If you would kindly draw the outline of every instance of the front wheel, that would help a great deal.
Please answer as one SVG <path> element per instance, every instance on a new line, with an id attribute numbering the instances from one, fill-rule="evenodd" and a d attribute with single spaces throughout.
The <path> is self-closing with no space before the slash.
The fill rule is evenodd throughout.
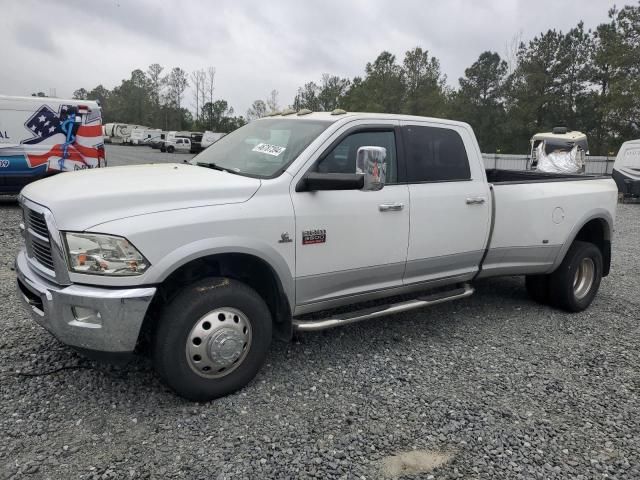
<path id="1" fill-rule="evenodd" d="M 227 278 L 209 278 L 196 283 L 180 292 L 164 310 L 155 334 L 153 349 L 153 362 L 156 370 L 167 385 L 180 395 L 190 400 L 207 401 L 229 394 L 243 387 L 252 380 L 264 362 L 271 342 L 272 321 L 269 309 L 262 298 L 252 289 L 243 283 Z"/>
<path id="2" fill-rule="evenodd" d="M 575 241 L 571 246 L 559 267 L 550 275 L 549 290 L 550 300 L 553 305 L 571 312 L 580 312 L 587 308 L 593 300 L 599 288 L 603 270 L 603 260 L 601 251 L 597 246 L 589 242 Z"/>

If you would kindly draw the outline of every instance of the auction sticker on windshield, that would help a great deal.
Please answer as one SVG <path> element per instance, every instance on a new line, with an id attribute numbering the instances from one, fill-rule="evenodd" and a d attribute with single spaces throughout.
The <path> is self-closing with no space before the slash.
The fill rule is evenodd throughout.
<path id="1" fill-rule="evenodd" d="M 277 156 L 281 154 L 286 148 L 281 146 L 273 145 L 265 143 L 261 143 L 257 145 L 251 150 L 253 151 L 270 155 Z"/>

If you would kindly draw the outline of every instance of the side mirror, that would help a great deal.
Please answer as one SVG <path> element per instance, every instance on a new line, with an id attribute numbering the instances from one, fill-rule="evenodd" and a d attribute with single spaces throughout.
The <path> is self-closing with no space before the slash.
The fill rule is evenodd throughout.
<path id="1" fill-rule="evenodd" d="M 312 191 L 335 190 L 359 190 L 363 189 L 364 183 L 364 176 L 360 174 L 350 173 L 351 174 L 337 173 L 324 173 L 312 172 L 307 175 L 296 185 L 296 192 Z"/>
<path id="2" fill-rule="evenodd" d="M 358 148 L 356 158 L 356 173 L 364 175 L 364 184 L 362 190 L 369 191 L 375 191 L 383 188 L 386 180 L 386 164 L 385 162 L 387 153 L 386 148 L 374 146 L 363 146 Z"/>

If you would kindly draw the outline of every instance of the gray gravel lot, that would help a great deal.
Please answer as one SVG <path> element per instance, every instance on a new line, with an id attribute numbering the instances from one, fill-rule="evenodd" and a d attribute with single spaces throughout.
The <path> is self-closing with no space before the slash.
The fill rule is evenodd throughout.
<path id="1" fill-rule="evenodd" d="M 0 202 L 0 396 L 0 478 L 208 478 L 381 478 L 385 457 L 416 449 L 443 453 L 450 461 L 430 472 L 405 478 L 541 479 L 554 478 L 640 479 L 640 334 L 638 325 L 640 304 L 640 205 L 619 205 L 612 270 L 590 310 L 579 314 L 568 314 L 538 305 L 527 299 L 522 278 L 513 277 L 479 282 L 477 294 L 468 299 L 316 334 L 306 334 L 291 344 L 274 344 L 267 365 L 244 391 L 207 404 L 195 404 L 177 398 L 157 380 L 148 361 L 141 358 L 124 367 L 107 367 L 82 358 L 34 324 L 19 303 L 14 284 L 13 259 L 21 244 L 17 228 L 20 214 L 14 202 Z M 110 164 L 141 154 L 143 147 L 109 147 Z M 78 367 L 40 376 L 22 376 L 14 373 L 43 373 L 67 366 Z M 168 156 L 153 150 L 157 159 Z"/>

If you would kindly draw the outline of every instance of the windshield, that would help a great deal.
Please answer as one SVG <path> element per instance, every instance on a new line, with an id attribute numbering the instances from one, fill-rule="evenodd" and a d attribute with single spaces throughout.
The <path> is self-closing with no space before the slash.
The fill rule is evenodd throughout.
<path id="1" fill-rule="evenodd" d="M 220 139 L 192 160 L 193 164 L 212 164 L 220 168 L 241 174 L 260 177 L 273 177 L 280 173 L 322 132 L 329 126 L 332 122 L 311 120 L 274 118 L 254 121 L 234 131 Z"/>

